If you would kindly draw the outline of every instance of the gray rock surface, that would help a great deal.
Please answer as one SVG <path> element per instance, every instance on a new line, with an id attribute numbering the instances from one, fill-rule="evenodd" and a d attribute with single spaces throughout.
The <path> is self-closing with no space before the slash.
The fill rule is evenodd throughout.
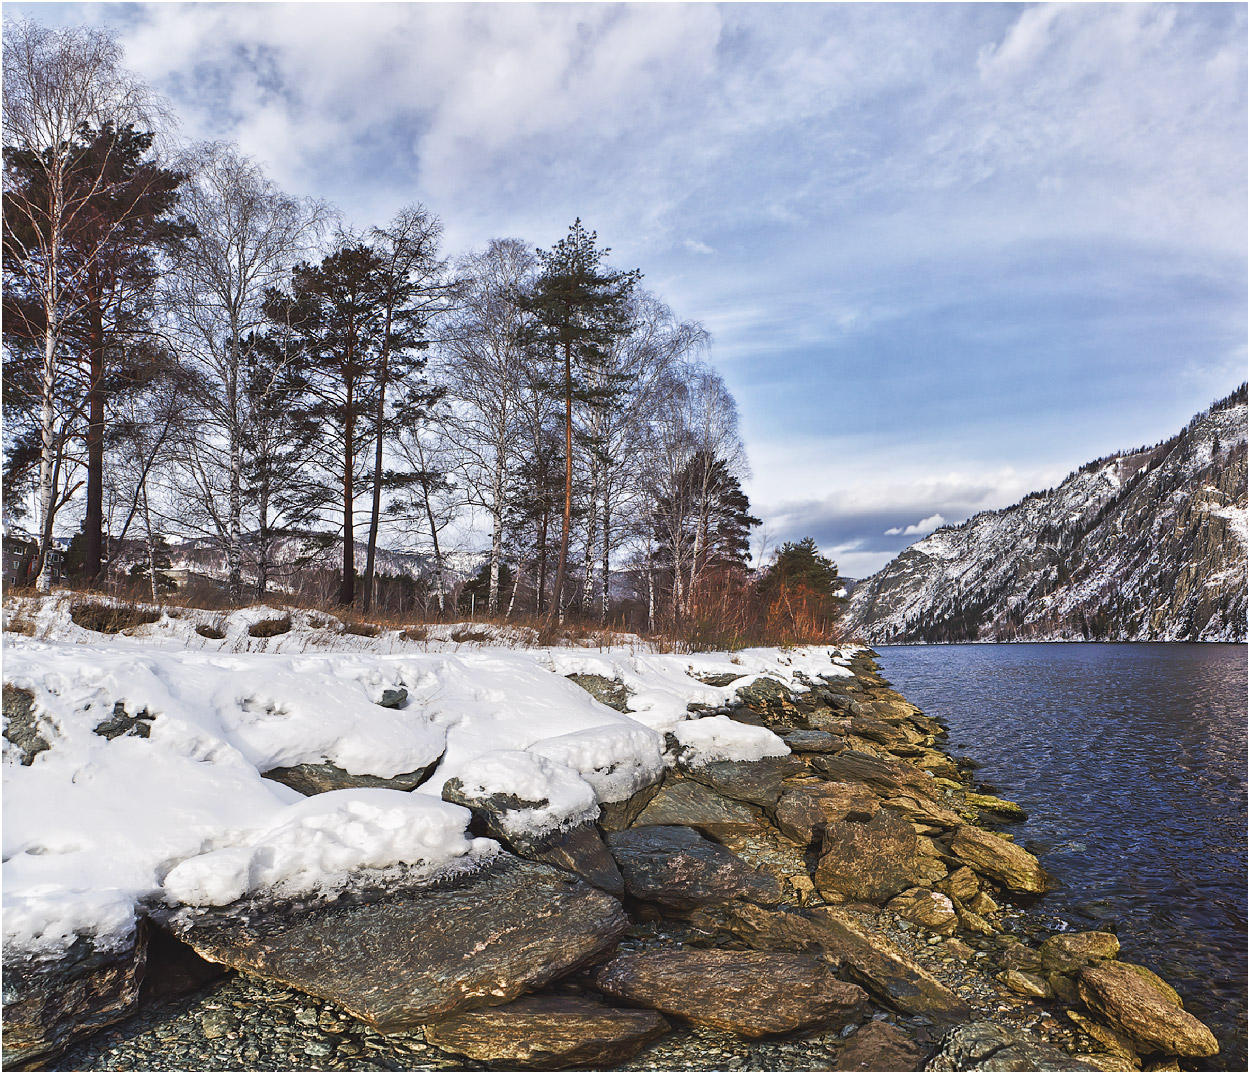
<path id="1" fill-rule="evenodd" d="M 347 892 L 335 900 L 294 907 L 248 901 L 209 911 L 181 911 L 170 920 L 174 933 L 206 959 L 325 998 L 382 1032 L 401 1030 L 479 1006 L 501 1003 L 609 955 L 628 923 L 619 901 L 568 873 L 504 854 L 483 871 L 436 886 L 394 883 L 376 890 Z"/>

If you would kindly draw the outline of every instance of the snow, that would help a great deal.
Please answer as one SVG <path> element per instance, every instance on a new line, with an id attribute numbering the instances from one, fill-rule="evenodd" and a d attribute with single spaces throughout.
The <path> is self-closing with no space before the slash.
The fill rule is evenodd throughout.
<path id="1" fill-rule="evenodd" d="M 664 750 L 664 732 L 673 731 L 688 758 L 749 759 L 785 754 L 786 746 L 769 731 L 688 712 L 688 704 L 731 704 L 737 689 L 766 674 L 800 691 L 816 676 L 845 676 L 851 648 L 764 649 L 684 655 L 651 652 L 635 638 L 596 650 L 578 647 L 521 647 L 517 633 L 474 626 L 481 643 L 455 642 L 445 627 L 421 642 L 404 641 L 396 629 L 373 638 L 337 633 L 330 617 L 279 607 L 226 614 L 183 609 L 124 635 L 101 635 L 70 622 L 68 596 L 8 601 L 4 617 L 37 624 L 34 638 L 5 633 L 4 681 L 30 691 L 48 748 L 22 767 L 19 750 L 4 740 L 4 938 L 10 952 L 52 957 L 85 934 L 101 949 L 125 944 L 145 906 L 218 905 L 261 890 L 289 893 L 331 891 L 362 871 L 398 867 L 425 879 L 472 867 L 497 850 L 495 843 L 467 836 L 468 810 L 441 801 L 442 785 L 453 776 L 472 792 L 513 794 L 536 805 L 504 814 L 507 834 L 539 834 L 593 819 L 601 803 L 620 801 L 657 778 L 676 758 Z M 434 768 L 416 792 L 352 788 L 307 798 L 261 773 L 304 763 L 330 763 L 352 774 L 385 777 Z M 629 690 L 627 714 L 605 706 L 565 676 L 577 671 L 619 679 Z M 93 731 L 121 703 L 129 717 L 144 714 L 148 737 L 128 733 L 109 740 Z M 292 631 L 266 640 L 249 637 L 246 623 L 291 614 Z M 396 710 L 378 704 L 385 689 L 405 688 L 408 700 Z M 205 639 L 194 630 L 205 621 L 227 626 L 224 639 Z M 709 687 L 695 676 L 735 674 L 729 686 Z"/>
<path id="2" fill-rule="evenodd" d="M 722 714 L 689 721 L 678 725 L 673 734 L 687 751 L 686 763 L 694 765 L 727 760 L 758 760 L 768 757 L 784 756 L 790 753 L 789 747 L 775 734 L 766 728 L 737 723 Z"/>

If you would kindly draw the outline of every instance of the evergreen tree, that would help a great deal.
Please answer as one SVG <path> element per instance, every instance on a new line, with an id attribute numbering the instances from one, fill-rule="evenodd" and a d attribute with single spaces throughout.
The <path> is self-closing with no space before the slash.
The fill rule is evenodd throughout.
<path id="1" fill-rule="evenodd" d="M 552 387 L 559 391 L 564 404 L 565 474 L 564 505 L 556 580 L 550 614 L 554 617 L 562 611 L 564 582 L 566 573 L 573 500 L 573 416 L 575 402 L 595 408 L 608 405 L 617 386 L 604 373 L 603 353 L 615 338 L 629 332 L 629 299 L 642 274 L 638 271 L 611 271 L 602 264 L 611 251 L 597 247 L 597 234 L 584 228 L 579 218 L 570 226 L 568 234 L 548 251 L 537 251 L 542 268 L 532 291 L 524 299 L 524 306 L 533 316 L 535 324 L 527 330 L 527 340 L 548 348 L 563 361 L 563 381 Z"/>

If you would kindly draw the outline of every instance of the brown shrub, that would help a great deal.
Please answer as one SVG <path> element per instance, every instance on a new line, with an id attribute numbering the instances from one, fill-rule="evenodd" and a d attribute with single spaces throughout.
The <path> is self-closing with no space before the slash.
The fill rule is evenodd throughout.
<path id="1" fill-rule="evenodd" d="M 288 614 L 281 617 L 271 618 L 257 621 L 249 625 L 248 632 L 250 636 L 258 638 L 266 638 L 286 634 L 291 628 L 291 618 Z"/>
<path id="2" fill-rule="evenodd" d="M 423 626 L 411 626 L 404 629 L 400 632 L 400 639 L 407 641 L 421 642 L 428 640 L 429 633 L 427 627 Z"/>
<path id="3" fill-rule="evenodd" d="M 360 622 L 345 622 L 343 628 L 343 632 L 347 634 L 366 637 L 377 637 L 381 631 L 381 627 L 375 624 Z"/>
<path id="4" fill-rule="evenodd" d="M 127 629 L 156 622 L 160 619 L 160 612 L 152 609 L 131 605 L 115 605 L 99 603 L 80 602 L 70 606 L 70 619 L 77 625 L 85 629 L 107 634 L 115 634 Z"/>
<path id="5" fill-rule="evenodd" d="M 212 640 L 220 640 L 225 638 L 225 632 L 220 627 L 210 624 L 200 624 L 195 627 L 196 633 L 202 637 Z"/>
<path id="6" fill-rule="evenodd" d="M 29 637 L 35 635 L 36 629 L 35 624 L 25 620 L 15 618 L 10 620 L 4 627 L 4 631 L 18 634 Z"/>
<path id="7" fill-rule="evenodd" d="M 480 643 L 490 640 L 491 634 L 487 631 L 476 631 L 466 628 L 452 632 L 451 636 L 452 640 L 459 643 L 466 642 L 473 642 Z"/>

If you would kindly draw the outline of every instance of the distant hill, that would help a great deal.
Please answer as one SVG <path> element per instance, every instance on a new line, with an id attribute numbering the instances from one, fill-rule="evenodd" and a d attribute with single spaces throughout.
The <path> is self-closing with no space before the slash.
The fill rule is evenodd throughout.
<path id="1" fill-rule="evenodd" d="M 1179 434 L 1155 446 L 1121 453 L 1086 464 L 1054 489 L 1031 494 L 1012 507 L 978 515 L 957 526 L 944 527 L 910 547 L 852 591 L 847 617 L 848 629 L 875 643 L 1040 640 L 1174 640 L 1245 641 L 1247 609 L 1247 396 L 1246 385 L 1198 415 Z"/>

